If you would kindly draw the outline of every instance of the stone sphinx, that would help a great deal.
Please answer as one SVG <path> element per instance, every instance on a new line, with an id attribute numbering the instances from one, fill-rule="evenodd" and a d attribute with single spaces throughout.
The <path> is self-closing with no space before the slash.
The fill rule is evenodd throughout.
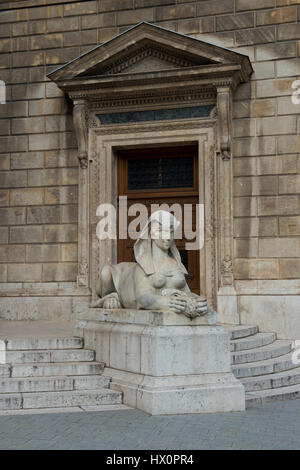
<path id="1" fill-rule="evenodd" d="M 100 279 L 101 283 L 98 294 L 100 298 L 94 303 L 93 307 L 101 307 L 107 309 L 116 309 L 120 308 L 154 310 L 167 310 L 193 318 L 206 315 L 208 311 L 206 299 L 191 292 L 186 282 L 185 277 L 188 273 L 181 261 L 180 255 L 174 240 L 174 234 L 179 223 L 173 215 L 166 211 L 156 211 L 149 218 L 134 246 L 134 253 L 136 262 L 124 262 L 111 266 L 106 264 L 101 272 Z"/>

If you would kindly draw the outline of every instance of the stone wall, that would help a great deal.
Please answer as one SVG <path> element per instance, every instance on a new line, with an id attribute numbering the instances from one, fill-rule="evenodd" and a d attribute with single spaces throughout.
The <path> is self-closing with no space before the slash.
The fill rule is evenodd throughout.
<path id="1" fill-rule="evenodd" d="M 14 2 L 2 2 L 0 8 L 0 78 L 7 83 L 7 105 L 0 105 L 0 187 L 0 281 L 1 294 L 12 296 L 2 300 L 1 315 L 9 318 L 70 317 L 76 308 L 74 300 L 85 293 L 76 289 L 77 253 L 77 165 L 75 137 L 72 128 L 70 104 L 55 85 L 46 79 L 46 73 L 141 21 L 147 21 L 248 55 L 255 71 L 250 83 L 240 86 L 234 97 L 234 147 L 235 278 L 239 299 L 239 309 L 242 323 L 259 323 L 262 329 L 279 331 L 282 336 L 300 335 L 298 322 L 300 283 L 300 106 L 292 103 L 293 81 L 300 77 L 300 0 L 97 0 L 80 2 L 59 0 L 21 0 Z M 45 296 L 53 296 L 53 307 L 49 308 Z"/>

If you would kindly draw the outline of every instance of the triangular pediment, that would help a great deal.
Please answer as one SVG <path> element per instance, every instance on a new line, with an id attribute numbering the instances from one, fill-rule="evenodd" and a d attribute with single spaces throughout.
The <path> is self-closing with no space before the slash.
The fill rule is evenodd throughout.
<path id="1" fill-rule="evenodd" d="M 250 74 L 251 67 L 248 57 L 185 35 L 171 31 L 149 23 L 140 23 L 110 40 L 100 45 L 50 73 L 48 77 L 57 82 L 94 77 L 102 77 L 116 75 L 151 73 L 189 68 L 193 67 L 242 64 L 248 61 Z"/>

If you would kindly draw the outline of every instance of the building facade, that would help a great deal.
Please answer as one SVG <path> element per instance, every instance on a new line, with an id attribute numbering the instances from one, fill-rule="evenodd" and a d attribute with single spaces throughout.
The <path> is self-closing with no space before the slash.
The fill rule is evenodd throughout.
<path id="1" fill-rule="evenodd" d="M 300 332 L 300 43 L 300 0 L 118 0 L 70 1 L 19 0 L 0 4 L 0 79 L 5 83 L 6 103 L 0 104 L 0 206 L 0 319 L 71 320 L 87 309 L 96 295 L 98 274 L 103 264 L 120 260 L 121 248 L 116 241 L 99 241 L 96 236 L 97 206 L 101 203 L 117 204 L 117 196 L 126 193 L 126 187 L 120 188 L 119 161 L 129 152 L 166 149 L 180 160 L 188 156 L 179 152 L 194 152 L 194 192 L 180 192 L 173 183 L 172 201 L 196 197 L 205 206 L 205 242 L 197 263 L 193 264 L 194 256 L 187 259 L 188 266 L 197 274 L 197 283 L 224 323 L 257 324 L 262 331 L 276 331 L 279 338 L 300 338 Z M 158 200 L 156 190 L 147 196 L 147 203 Z M 139 191 L 135 200 L 146 200 L 145 192 Z M 163 200 L 171 193 L 161 190 Z"/>

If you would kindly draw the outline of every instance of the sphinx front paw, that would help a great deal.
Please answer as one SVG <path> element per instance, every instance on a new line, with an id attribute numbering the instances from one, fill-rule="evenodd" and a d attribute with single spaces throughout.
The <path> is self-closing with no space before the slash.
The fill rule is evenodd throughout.
<path id="1" fill-rule="evenodd" d="M 108 309 L 117 309 L 121 308 L 121 304 L 117 293 L 113 293 L 103 298 L 103 308 Z"/>

